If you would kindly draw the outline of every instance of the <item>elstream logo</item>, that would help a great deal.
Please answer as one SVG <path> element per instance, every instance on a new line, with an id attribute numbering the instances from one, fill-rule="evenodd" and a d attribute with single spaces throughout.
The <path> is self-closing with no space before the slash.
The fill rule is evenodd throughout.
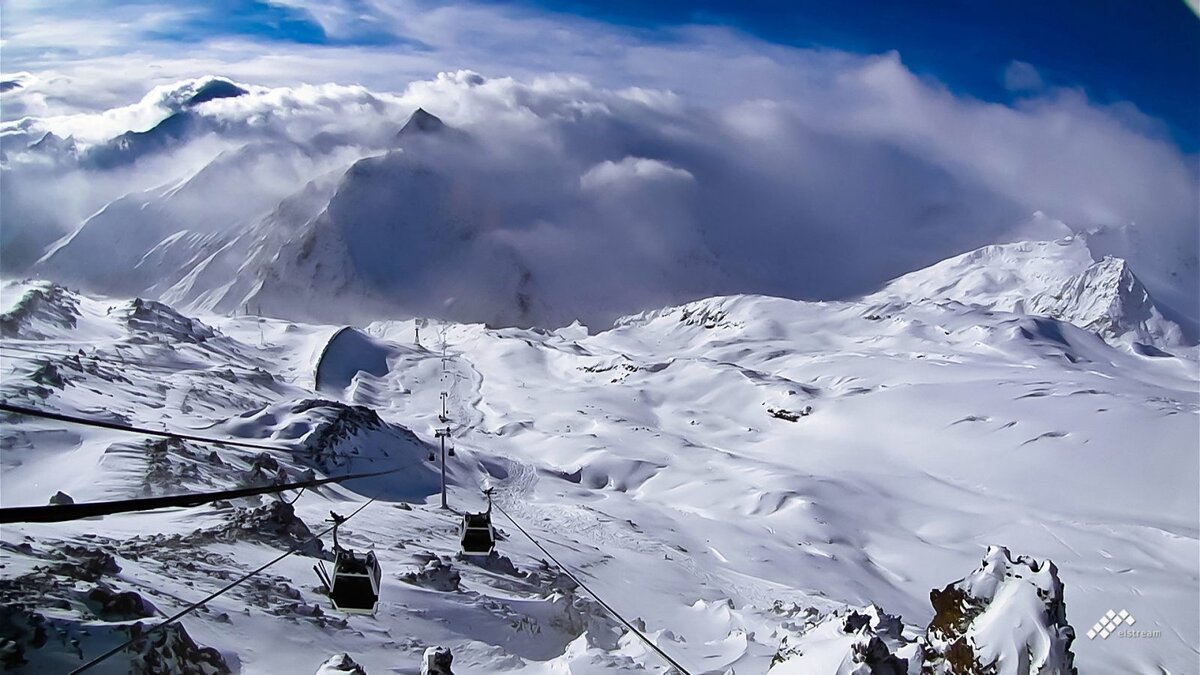
<path id="1" fill-rule="evenodd" d="M 1137 621 L 1128 611 L 1123 609 L 1119 613 L 1111 609 L 1085 633 L 1090 641 L 1098 637 L 1104 640 L 1115 634 L 1119 638 L 1155 638 L 1161 636 L 1161 631 L 1156 630 L 1152 631 L 1121 629 L 1121 625 L 1132 626 Z"/>

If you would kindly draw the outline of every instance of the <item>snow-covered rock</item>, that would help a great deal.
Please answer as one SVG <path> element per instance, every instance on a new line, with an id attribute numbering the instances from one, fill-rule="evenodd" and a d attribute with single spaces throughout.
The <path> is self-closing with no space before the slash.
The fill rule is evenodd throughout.
<path id="1" fill-rule="evenodd" d="M 343 653 L 332 656 L 320 665 L 315 675 L 367 675 L 366 670 L 360 665 L 348 654 Z"/>
<path id="2" fill-rule="evenodd" d="M 768 673 L 774 675 L 916 675 L 921 674 L 919 645 L 903 636 L 903 625 L 899 618 L 888 614 L 872 604 L 865 609 L 832 614 L 798 634 L 785 636 Z"/>
<path id="3" fill-rule="evenodd" d="M 925 662 L 927 671 L 936 675 L 968 675 L 985 672 L 1000 675 L 1074 675 L 1076 671 L 1071 646 L 1075 638 L 1074 630 L 1067 622 L 1063 585 L 1053 562 L 1042 563 L 1024 556 L 1013 558 L 1007 548 L 994 546 L 989 548 L 980 568 L 963 579 L 929 595 L 935 613 L 926 633 Z"/>
<path id="4" fill-rule="evenodd" d="M 182 625 L 175 623 L 152 633 L 147 634 L 128 648 L 134 653 L 129 662 L 128 672 L 134 675 L 156 675 L 160 673 L 194 673 L 198 675 L 225 675 L 233 672 L 220 652 L 215 649 L 198 645 Z M 129 629 L 136 638 L 143 630 L 139 622 Z"/>
<path id="5" fill-rule="evenodd" d="M 1127 336 L 1131 340 L 1145 344 L 1168 347 L 1179 344 L 1184 337 L 1178 325 L 1164 318 L 1145 288 L 1133 273 L 1128 264 L 1120 258 L 1106 257 L 1066 280 L 1056 289 L 1039 292 L 1020 308 L 1029 313 L 1057 318 L 1098 333 L 1105 338 L 1118 340 Z"/>
<path id="6" fill-rule="evenodd" d="M 173 343 L 202 342 L 216 336 L 215 331 L 201 321 L 184 316 L 166 304 L 155 301 L 136 298 L 125 307 L 118 310 L 118 314 L 124 318 L 129 328 L 137 334 L 142 334 L 152 339 Z"/>
<path id="7" fill-rule="evenodd" d="M 450 649 L 446 647 L 437 646 L 427 648 L 422 656 L 421 675 L 453 675 L 452 669 L 453 655 Z"/>
<path id="8" fill-rule="evenodd" d="M 67 493 L 58 490 L 55 494 L 50 497 L 49 504 L 52 505 L 70 505 L 74 504 L 74 500 Z"/>
<path id="9" fill-rule="evenodd" d="M 403 573 L 400 577 L 401 581 L 442 592 L 454 592 L 460 590 L 461 580 L 461 575 L 452 564 L 431 553 L 428 553 L 418 557 L 418 562 L 424 561 L 423 566 L 416 570 Z"/>
<path id="10" fill-rule="evenodd" d="M 52 336 L 76 327 L 79 317 L 78 300 L 72 293 L 63 287 L 49 282 L 37 282 L 15 293 L 17 299 L 0 314 L 0 334 L 5 338 L 21 338 L 32 339 Z"/>
<path id="11" fill-rule="evenodd" d="M 981 567 L 967 577 L 929 594 L 935 614 L 923 636 L 906 636 L 900 617 L 888 615 L 876 606 L 832 614 L 798 632 L 785 635 L 769 673 L 777 675 L 1074 675 L 1073 629 L 1067 622 L 1062 585 L 1053 562 L 1039 563 L 1025 556 L 1014 559 L 1006 548 L 990 546 Z"/>

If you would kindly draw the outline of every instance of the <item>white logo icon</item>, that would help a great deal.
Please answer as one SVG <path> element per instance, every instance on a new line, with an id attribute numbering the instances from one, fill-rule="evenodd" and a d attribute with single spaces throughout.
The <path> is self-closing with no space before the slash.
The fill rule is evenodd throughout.
<path id="1" fill-rule="evenodd" d="M 1127 611 L 1123 609 L 1118 613 L 1110 609 L 1086 634 L 1089 639 L 1093 639 L 1098 636 L 1102 639 L 1107 639 L 1122 623 L 1131 626 L 1135 623 L 1134 617 Z"/>

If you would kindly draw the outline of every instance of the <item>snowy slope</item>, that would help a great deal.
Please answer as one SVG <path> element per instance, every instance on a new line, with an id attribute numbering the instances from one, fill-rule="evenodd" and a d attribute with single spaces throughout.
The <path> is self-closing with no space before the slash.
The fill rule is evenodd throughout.
<path id="1" fill-rule="evenodd" d="M 1005 312 L 1022 312 L 1059 319 L 1099 333 L 1106 338 L 1164 348 L 1177 347 L 1185 341 L 1180 327 L 1166 318 L 1124 260 L 1107 256 L 1095 262 L 1084 237 L 1068 237 L 1057 241 L 1036 241 L 986 246 L 900 277 L 864 300 L 881 303 L 944 302 L 952 301 Z"/>
<path id="2" fill-rule="evenodd" d="M 975 304 L 1004 311 L 1012 311 L 1018 301 L 1056 288 L 1092 264 L 1091 254 L 1083 238 L 1069 238 L 1056 241 L 1025 242 L 987 246 L 943 261 L 903 276 L 889 283 L 876 297 L 881 299 L 930 300 L 953 300 L 967 304 Z"/>
<path id="3" fill-rule="evenodd" d="M 211 294 L 230 295 L 229 281 L 263 246 L 287 240 L 291 230 L 266 232 L 277 224 L 279 213 L 304 212 L 303 205 L 316 189 L 309 181 L 321 181 L 324 166 L 300 150 L 280 143 L 257 142 L 221 151 L 198 171 L 154 188 L 120 197 L 93 214 L 68 235 L 53 243 L 33 268 L 43 276 L 82 285 L 103 293 L 129 294 L 144 293 L 170 301 L 186 300 L 199 306 L 212 306 Z M 98 250 L 106 250 L 106 256 L 96 256 Z"/>
<path id="4" fill-rule="evenodd" d="M 1094 331 L 1107 338 L 1121 339 L 1126 336 L 1131 340 L 1147 345 L 1159 345 L 1167 348 L 1181 344 L 1184 338 L 1181 328 L 1164 317 L 1145 288 L 1122 258 L 1105 257 L 1064 282 L 1060 287 L 1034 295 L 1025 308 L 1029 313 L 1054 317 Z"/>
<path id="5" fill-rule="evenodd" d="M 804 622 L 826 626 L 831 647 L 856 640 L 835 620 L 871 603 L 904 620 L 909 642 L 936 618 L 929 592 L 956 582 L 996 610 L 970 626 L 976 645 L 1048 644 L 1061 638 L 1050 619 L 1009 627 L 1033 615 L 1025 586 L 982 588 L 999 563 L 986 547 L 1001 544 L 1014 553 L 1004 568 L 1024 575 L 1020 554 L 1055 563 L 1074 643 L 1065 643 L 1081 673 L 1193 672 L 1200 632 L 1195 438 L 1200 431 L 1197 364 L 1192 355 L 1145 356 L 1067 322 L 960 303 L 809 303 L 755 296 L 720 297 L 625 318 L 614 329 L 590 335 L 580 326 L 551 331 L 434 322 L 413 345 L 414 322 L 378 322 L 356 328 L 177 312 L 161 305 L 85 297 L 54 286 L 7 285 L 3 290 L 3 400 L 148 425 L 244 438 L 288 448 L 264 459 L 245 449 L 168 445 L 47 422 L 9 418 L 3 421 L 3 505 L 43 504 L 60 489 L 78 501 L 222 486 L 407 461 L 402 477 L 305 492 L 291 511 L 269 499 L 55 525 L 5 525 L 0 554 L 6 607 L 32 606 L 65 641 L 28 651 L 26 673 L 79 661 L 65 645 L 75 636 L 89 655 L 114 642 L 121 623 L 149 613 L 142 604 L 125 613 L 86 595 L 132 591 L 163 614 L 221 585 L 230 574 L 264 562 L 329 516 L 379 498 L 343 528 L 343 541 L 377 552 L 385 569 L 381 607 L 376 617 L 337 617 L 315 589 L 311 557 L 288 557 L 264 582 L 214 601 L 212 610 L 183 620 L 195 661 L 214 648 L 228 666 L 245 673 L 310 672 L 344 652 L 369 672 L 415 672 L 426 646 L 450 646 L 459 673 L 664 672 L 662 663 L 541 558 L 545 556 L 501 519 L 500 558 L 483 565 L 456 558 L 455 517 L 436 508 L 436 473 L 427 461 L 445 390 L 454 432 L 450 474 L 452 507 L 479 510 L 482 485 L 495 486 L 498 503 L 692 672 L 764 672 Z M 1082 633 L 1109 609 L 1127 611 L 1157 637 L 1088 639 Z M 63 560 L 92 564 L 96 574 L 77 580 Z M 893 640 L 877 611 L 870 630 Z M 33 360 L 13 346 L 43 350 Z"/>

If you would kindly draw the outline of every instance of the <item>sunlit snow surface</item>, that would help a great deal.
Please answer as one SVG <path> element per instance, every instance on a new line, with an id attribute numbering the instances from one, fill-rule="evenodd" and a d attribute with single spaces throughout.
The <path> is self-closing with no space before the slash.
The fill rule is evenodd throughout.
<path id="1" fill-rule="evenodd" d="M 538 562 L 545 557 L 502 518 L 499 548 L 523 575 L 457 560 L 456 517 L 437 508 L 435 466 L 427 460 L 444 390 L 454 431 L 450 502 L 456 508 L 482 509 L 481 485 L 494 485 L 498 501 L 627 617 L 642 619 L 650 636 L 693 672 L 765 673 L 778 646 L 786 614 L 775 603 L 828 610 L 874 603 L 920 629 L 932 615 L 928 594 L 975 570 L 990 543 L 1059 565 L 1080 673 L 1195 672 L 1198 645 L 1198 376 L 1194 347 L 1153 358 L 1068 324 L 957 303 L 809 303 L 754 296 L 718 298 L 629 318 L 612 330 L 590 336 L 578 325 L 553 332 L 430 323 L 415 346 L 413 321 L 374 323 L 325 347 L 342 326 L 310 326 L 252 317 L 194 316 L 216 334 L 162 310 L 135 321 L 131 303 L 58 292 L 6 324 L 5 345 L 104 356 L 72 370 L 61 355 L 32 360 L 4 351 L 2 392 L 8 402 L 156 427 L 301 447 L 319 425 L 321 411 L 295 412 L 302 402 L 317 397 L 371 407 L 386 425 L 336 443 L 345 464 L 316 465 L 307 455 L 280 462 L 286 470 L 335 474 L 399 461 L 410 468 L 390 478 L 303 493 L 296 512 L 314 532 L 332 509 L 347 514 L 369 496 L 380 497 L 342 530 L 343 544 L 375 549 L 384 567 L 381 607 L 375 617 L 352 616 L 345 627 L 304 616 L 314 604 L 330 612 L 306 557 L 293 556 L 268 571 L 301 597 L 226 595 L 182 622 L 198 644 L 218 648 L 241 673 L 313 672 L 332 655 L 346 651 L 369 672 L 414 672 L 426 645 L 451 646 L 457 673 L 582 673 L 664 668 L 657 657 L 586 602 L 562 596 L 562 581 Z M 3 506 L 44 504 L 59 489 L 81 501 L 233 486 L 250 466 L 253 451 L 219 449 L 225 470 L 203 466 L 166 487 L 152 482 L 144 440 L 37 420 L 7 419 L 3 428 Z M 284 543 L 240 538 L 198 546 L 222 556 L 189 571 L 164 548 L 147 544 L 134 559 L 120 556 L 116 586 L 137 591 L 167 614 L 225 583 L 211 568 L 248 570 L 278 554 Z M 105 545 L 220 526 L 231 510 L 203 507 L 60 524 L 4 526 L 0 574 L 13 579 L 42 561 L 11 548 L 26 541 L 42 552 L 69 542 Z M 1109 609 L 1127 611 L 1158 638 L 1086 638 L 1086 630 Z M 430 572 L 430 553 L 442 556 L 461 576 L 458 590 L 445 591 Z M 97 624 L 83 646 L 90 657 L 116 641 Z M 12 310 L 37 285 L 9 284 L 0 311 Z M 70 382 L 59 385 L 38 370 L 47 360 Z M 41 664 L 54 670 L 80 661 L 64 656 Z M 149 370 L 134 360 L 167 365 L 180 371 Z M 321 358 L 330 372 L 315 392 Z M 172 454 L 174 471 L 191 461 Z M 793 422 L 768 410 L 798 413 Z"/>

